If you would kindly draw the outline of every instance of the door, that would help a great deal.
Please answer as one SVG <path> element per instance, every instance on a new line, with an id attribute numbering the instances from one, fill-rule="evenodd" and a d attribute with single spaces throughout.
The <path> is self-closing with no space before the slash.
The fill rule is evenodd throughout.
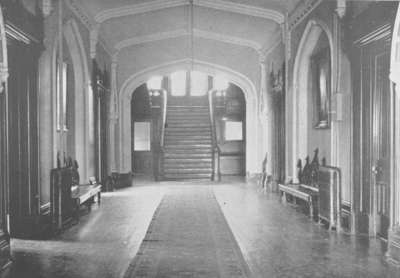
<path id="1" fill-rule="evenodd" d="M 8 58 L 10 62 L 9 67 L 8 90 L 8 111 L 9 155 L 9 173 L 10 195 L 10 215 L 11 235 L 18 237 L 31 237 L 34 232 L 33 228 L 39 208 L 38 190 L 38 150 L 37 109 L 37 83 L 38 47 L 32 44 L 27 44 L 16 39 L 9 38 L 8 43 Z"/>
<path id="2" fill-rule="evenodd" d="M 389 78 L 390 50 L 389 45 L 384 43 L 381 47 L 372 48 L 371 58 L 373 79 L 372 106 L 372 167 L 373 197 L 374 195 L 373 211 L 375 234 L 386 239 L 388 236 L 389 220 L 390 190 L 390 82 Z"/>
<path id="3" fill-rule="evenodd" d="M 360 155 L 359 166 L 361 173 L 361 189 L 360 199 L 362 210 L 368 214 L 368 225 L 364 219 L 363 229 L 359 232 L 368 232 L 365 230 L 367 226 L 369 234 L 378 236 L 386 239 L 388 235 L 389 222 L 390 188 L 390 102 L 391 97 L 389 76 L 390 56 L 390 40 L 387 36 L 379 40 L 372 36 L 370 41 L 366 40 L 359 48 L 360 68 L 360 89 L 359 101 L 355 102 L 355 109 L 360 110 L 360 117 L 356 129 L 360 127 L 360 137 L 358 137 L 360 149 Z"/>

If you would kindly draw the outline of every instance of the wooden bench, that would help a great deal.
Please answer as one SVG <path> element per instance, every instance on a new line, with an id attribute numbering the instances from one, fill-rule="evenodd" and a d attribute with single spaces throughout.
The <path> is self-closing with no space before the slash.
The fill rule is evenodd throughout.
<path id="1" fill-rule="evenodd" d="M 288 184 L 284 185 L 279 183 L 278 188 L 280 193 L 282 197 L 282 201 L 286 202 L 287 198 L 287 194 L 293 197 L 295 202 L 296 202 L 296 198 L 300 199 L 306 202 L 309 208 L 309 214 L 312 219 L 314 216 L 314 211 L 318 206 L 318 189 L 314 187 L 302 184 Z"/>
<path id="2" fill-rule="evenodd" d="M 90 212 L 91 209 L 91 205 L 95 202 L 95 198 L 97 198 L 97 201 L 100 205 L 101 199 L 101 187 L 103 187 L 94 180 L 96 179 L 90 178 L 89 180 L 91 184 L 84 185 L 80 185 L 72 186 L 71 189 L 71 197 L 73 201 L 75 209 L 75 217 L 79 222 L 80 214 L 80 206 L 84 204 L 84 206 L 85 204 Z"/>

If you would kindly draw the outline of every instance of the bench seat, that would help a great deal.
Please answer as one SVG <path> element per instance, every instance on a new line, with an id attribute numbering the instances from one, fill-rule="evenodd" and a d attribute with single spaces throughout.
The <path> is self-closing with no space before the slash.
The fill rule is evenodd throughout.
<path id="1" fill-rule="evenodd" d="M 94 198 L 97 196 L 98 203 L 100 203 L 101 195 L 101 185 L 97 184 L 89 184 L 87 185 L 81 185 L 73 186 L 71 189 L 71 198 L 73 199 L 75 206 L 75 212 L 77 220 L 79 220 L 79 211 L 80 205 L 85 204 L 87 205 L 89 210 L 91 209 L 91 205 L 94 201 Z"/>
<path id="2" fill-rule="evenodd" d="M 301 184 L 288 184 L 284 185 L 279 183 L 278 188 L 281 195 L 282 193 L 282 200 L 286 202 L 286 194 L 288 194 L 296 198 L 303 200 L 308 204 L 310 217 L 314 217 L 314 208 L 317 208 L 318 197 L 319 193 L 318 192 L 318 188 L 313 187 Z"/>

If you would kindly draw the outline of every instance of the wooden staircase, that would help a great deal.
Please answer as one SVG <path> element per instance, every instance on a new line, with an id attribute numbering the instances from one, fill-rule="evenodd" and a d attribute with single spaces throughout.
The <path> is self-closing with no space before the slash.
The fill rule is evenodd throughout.
<path id="1" fill-rule="evenodd" d="M 212 177 L 212 131 L 210 121 L 209 108 L 206 106 L 172 106 L 168 105 L 164 139 L 163 180 L 181 180 L 204 179 L 210 180 Z"/>

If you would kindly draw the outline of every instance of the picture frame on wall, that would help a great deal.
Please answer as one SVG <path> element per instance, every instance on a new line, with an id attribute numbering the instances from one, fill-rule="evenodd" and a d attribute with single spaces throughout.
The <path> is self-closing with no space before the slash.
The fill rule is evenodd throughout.
<path id="1" fill-rule="evenodd" d="M 315 123 L 314 128 L 319 129 L 325 129 L 330 128 L 330 116 L 329 112 L 331 103 L 330 104 L 331 88 L 331 69 L 330 52 L 329 48 L 323 48 L 311 57 L 312 69 L 312 88 L 314 112 Z"/>

